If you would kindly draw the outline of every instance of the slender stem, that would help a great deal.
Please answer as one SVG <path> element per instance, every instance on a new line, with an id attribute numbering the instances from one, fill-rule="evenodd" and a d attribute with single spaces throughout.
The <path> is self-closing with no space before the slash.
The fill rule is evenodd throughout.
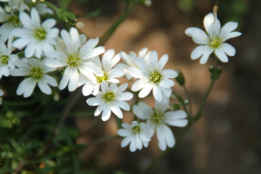
<path id="1" fill-rule="evenodd" d="M 120 139 L 122 137 L 116 136 L 108 136 L 103 138 L 102 138 L 94 141 L 86 145 L 86 149 L 87 148 L 91 146 L 99 144 L 107 141 L 116 139 Z"/>
<path id="2" fill-rule="evenodd" d="M 98 117 L 96 117 L 91 123 L 87 129 L 87 130 L 83 132 L 79 135 L 77 136 L 80 137 L 87 134 L 93 126 L 97 123 L 100 118 Z"/>
<path id="3" fill-rule="evenodd" d="M 126 11 L 114 22 L 111 26 L 103 35 L 100 39 L 99 45 L 104 45 L 104 44 L 113 33 L 115 30 L 119 25 L 129 14 L 136 5 L 138 2 L 138 0 L 135 1 L 128 6 Z"/>
<path id="4" fill-rule="evenodd" d="M 54 133 L 56 134 L 54 135 L 57 135 L 63 124 L 65 120 L 69 114 L 69 113 L 78 100 L 78 99 L 81 95 L 81 92 L 83 91 L 79 90 L 77 91 L 75 92 L 77 93 L 72 93 L 73 95 L 73 97 L 70 103 L 66 106 L 65 105 L 65 109 L 64 109 L 62 117 L 59 122 L 56 128 Z"/>
<path id="5" fill-rule="evenodd" d="M 185 85 L 183 87 L 188 98 L 189 102 L 189 112 L 191 113 L 189 113 L 192 117 L 192 107 L 191 98 L 189 93 Z"/>
<path id="6" fill-rule="evenodd" d="M 200 106 L 198 111 L 194 118 L 193 117 L 193 121 L 197 121 L 202 115 L 202 110 L 206 102 L 210 92 L 211 91 L 214 84 L 216 80 L 211 80 L 211 82 L 206 93 L 205 94 Z"/>
<path id="7" fill-rule="evenodd" d="M 53 133 L 50 137 L 45 145 L 45 147 L 44 151 L 45 153 L 48 149 L 51 143 L 53 138 L 57 135 L 61 128 L 65 120 L 69 114 L 69 113 L 78 100 L 78 98 L 79 98 L 81 94 L 81 90 L 76 91 L 75 93 L 71 93 L 72 98 L 68 104 L 65 108 L 63 112 L 63 114 L 57 126 L 56 127 L 55 131 Z"/>
<path id="8" fill-rule="evenodd" d="M 212 79 L 207 91 L 205 94 L 203 99 L 201 103 L 198 111 L 196 115 L 194 116 L 193 121 L 197 121 L 202 115 L 202 110 L 206 102 L 211 90 L 212 90 L 214 84 L 216 80 L 217 79 Z M 218 62 L 218 58 L 215 58 L 215 69 L 217 68 Z"/>
<path id="9" fill-rule="evenodd" d="M 93 17 L 97 16 L 101 13 L 101 9 L 98 9 L 92 12 L 81 15 L 77 15 L 76 17 L 78 18 L 87 17 Z"/>
<path id="10" fill-rule="evenodd" d="M 183 131 L 181 135 L 177 140 L 175 146 L 173 148 L 169 148 L 165 151 L 159 156 L 150 163 L 146 168 L 141 171 L 141 174 L 144 174 L 149 172 L 157 162 L 158 162 L 170 152 L 177 146 L 180 144 L 186 135 L 187 133 L 190 129 L 193 123 L 189 123 L 186 127 L 184 131 Z"/>
<path id="11" fill-rule="evenodd" d="M 174 96 L 175 94 L 175 96 L 179 101 L 183 107 L 188 116 L 188 117 L 190 120 L 191 122 L 191 116 L 187 109 L 187 108 L 184 102 L 184 99 L 179 95 L 173 91 L 172 92 Z"/>

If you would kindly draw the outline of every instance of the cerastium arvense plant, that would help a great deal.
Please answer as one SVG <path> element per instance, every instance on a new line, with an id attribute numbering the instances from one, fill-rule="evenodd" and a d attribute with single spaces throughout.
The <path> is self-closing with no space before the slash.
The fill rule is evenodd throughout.
<path id="1" fill-rule="evenodd" d="M 131 152 L 148 147 L 152 136 L 156 133 L 159 148 L 165 152 L 140 172 L 147 173 L 156 163 L 160 159 L 180 143 L 192 125 L 201 117 L 203 108 L 214 84 L 223 71 L 217 62 L 228 62 L 228 56 L 234 56 L 236 51 L 234 47 L 225 42 L 229 39 L 242 34 L 233 30 L 237 28 L 237 22 L 229 22 L 222 27 L 217 16 L 217 10 L 206 15 L 204 19 L 205 32 L 198 28 L 193 27 L 186 29 L 185 34 L 192 37 L 193 41 L 200 45 L 191 52 L 191 59 L 200 59 L 200 64 L 205 64 L 212 53 L 215 55 L 216 63 L 210 66 L 211 82 L 196 113 L 193 113 L 189 94 L 185 85 L 185 80 L 182 72 L 164 68 L 169 58 L 167 54 L 159 57 L 157 51 L 142 48 L 138 54 L 132 52 L 128 54 L 123 51 L 117 53 L 112 49 L 107 50 L 103 45 L 119 25 L 128 15 L 137 4 L 150 5 L 151 0 L 130 0 L 126 1 L 127 6 L 125 11 L 100 38 L 88 38 L 83 34 L 79 34 L 77 27 L 81 27 L 83 23 L 78 23 L 75 14 L 66 11 L 70 0 L 62 0 L 59 8 L 47 1 L 12 0 L 8 1 L 2 1 L 0 9 L 0 71 L 1 85 L 0 95 L 1 99 L 0 122 L 0 165 L 1 173 L 46 173 L 50 172 L 57 173 L 79 173 L 81 169 L 77 151 L 109 140 L 122 138 L 121 147 L 129 146 Z M 90 110 L 80 114 L 85 115 L 101 116 L 102 121 L 106 121 L 115 115 L 118 127 L 118 135 L 102 138 L 88 144 L 75 144 L 73 140 L 78 136 L 79 130 L 64 123 L 68 116 L 79 114 L 71 111 L 82 92 L 84 96 L 94 95 L 86 100 L 87 105 L 97 106 L 94 112 Z M 124 116 L 122 110 L 134 112 L 135 117 L 131 124 L 120 121 Z M 183 87 L 187 96 L 185 98 L 173 91 L 174 80 Z M 181 127 L 185 131 L 175 139 L 170 126 Z M 151 95 L 155 100 L 155 106 L 151 107 L 141 99 Z M 67 86 L 72 95 L 60 99 L 60 90 L 64 90 Z M 125 76 L 129 80 L 135 81 L 132 86 L 127 83 L 122 84 L 117 78 Z M 99 11 L 95 11 L 78 17 L 99 15 Z M 57 19 L 67 28 L 56 28 Z M 178 99 L 176 104 L 170 103 L 170 97 Z M 128 100 L 135 99 L 134 104 L 130 106 Z M 24 98 L 17 97 L 13 91 L 18 95 L 23 95 Z M 74 91 L 82 86 L 82 90 Z M 118 62 L 122 59 L 124 63 Z M 47 19 L 46 16 L 53 16 Z"/>

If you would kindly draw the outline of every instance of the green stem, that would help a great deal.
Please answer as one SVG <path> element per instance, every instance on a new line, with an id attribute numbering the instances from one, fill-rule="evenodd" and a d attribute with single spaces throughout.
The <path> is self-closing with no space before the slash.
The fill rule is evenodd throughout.
<path id="1" fill-rule="evenodd" d="M 200 106 L 198 112 L 197 113 L 193 119 L 193 121 L 197 121 L 202 115 L 202 110 L 206 102 L 211 90 L 212 90 L 212 88 L 216 80 L 211 80 L 211 82 L 206 93 L 205 94 Z"/>
<path id="2" fill-rule="evenodd" d="M 92 12 L 81 15 L 76 16 L 77 18 L 88 17 L 93 17 L 97 16 L 101 13 L 101 9 L 98 9 Z"/>
<path id="3" fill-rule="evenodd" d="M 189 93 L 185 85 L 183 87 L 188 98 L 189 102 L 189 111 L 190 113 L 188 114 L 192 115 L 192 107 L 191 98 Z"/>
<path id="4" fill-rule="evenodd" d="M 107 141 L 116 139 L 120 139 L 122 137 L 116 136 L 107 136 L 109 137 L 105 137 L 94 141 L 86 145 L 86 149 L 87 148 L 91 146 L 99 144 Z"/>
<path id="5" fill-rule="evenodd" d="M 172 94 L 175 95 L 175 96 L 181 104 L 183 107 L 188 116 L 190 122 L 191 120 L 192 122 L 191 117 L 191 116 L 187 109 L 187 108 L 184 102 L 184 99 L 179 95 L 173 91 L 172 90 Z"/>
<path id="6" fill-rule="evenodd" d="M 102 37 L 100 37 L 100 40 L 99 45 L 104 45 L 104 44 L 113 33 L 115 30 L 119 25 L 129 14 L 136 5 L 138 2 L 138 0 L 135 1 L 128 6 L 126 11 L 114 22 L 108 30 L 104 33 Z"/>
<path id="7" fill-rule="evenodd" d="M 157 162 L 158 162 L 170 152 L 177 146 L 180 144 L 186 135 L 188 131 L 189 131 L 193 123 L 189 123 L 186 127 L 184 131 L 183 131 L 181 135 L 177 140 L 174 147 L 173 148 L 169 148 L 165 151 L 159 156 L 150 163 L 146 168 L 141 171 L 141 174 L 144 174 L 149 172 Z"/>
<path id="8" fill-rule="evenodd" d="M 202 115 L 202 110 L 206 102 L 211 90 L 212 90 L 214 84 L 217 79 L 212 79 L 207 91 L 205 94 L 203 99 L 201 103 L 198 111 L 196 115 L 194 116 L 193 121 L 195 121 L 199 120 Z M 218 62 L 218 58 L 215 58 L 215 69 L 217 68 Z"/>
<path id="9" fill-rule="evenodd" d="M 91 123 L 87 129 L 87 130 L 83 132 L 79 135 L 77 136 L 80 137 L 87 134 L 91 129 L 98 121 L 100 118 L 98 117 L 96 117 Z"/>

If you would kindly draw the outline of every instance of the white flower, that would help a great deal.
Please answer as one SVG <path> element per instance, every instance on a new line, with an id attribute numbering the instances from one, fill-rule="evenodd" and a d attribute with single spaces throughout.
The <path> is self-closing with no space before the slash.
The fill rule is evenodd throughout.
<path id="1" fill-rule="evenodd" d="M 100 115 L 102 111 L 102 120 L 105 121 L 109 119 L 111 115 L 111 110 L 118 118 L 123 118 L 123 114 L 121 110 L 119 109 L 121 108 L 124 110 L 129 111 L 130 109 L 129 105 L 124 101 L 126 100 L 130 100 L 133 96 L 133 94 L 129 92 L 122 92 L 127 88 L 128 84 L 127 83 L 123 84 L 118 87 L 117 88 L 117 84 L 111 83 L 109 87 L 107 81 L 103 81 L 101 84 L 101 91 L 95 97 L 87 99 L 87 103 L 91 106 L 98 106 L 94 114 L 96 116 Z"/>
<path id="2" fill-rule="evenodd" d="M 227 55 L 232 56 L 234 56 L 236 52 L 235 48 L 229 44 L 224 42 L 229 39 L 232 38 L 240 36 L 242 34 L 239 32 L 232 32 L 237 28 L 238 24 L 239 23 L 233 22 L 229 22 L 225 24 L 222 28 L 220 22 L 217 17 L 212 14 L 214 13 L 210 13 L 204 17 L 204 25 L 207 32 L 207 33 L 200 29 L 199 28 L 191 27 L 185 30 L 185 33 L 189 36 L 191 36 L 194 42 L 198 44 L 200 44 L 200 46 L 196 47 L 191 54 L 191 57 L 193 60 L 198 58 L 201 57 L 200 62 L 200 64 L 205 64 L 207 61 L 211 53 L 214 52 L 217 57 L 223 62 L 228 62 L 228 58 Z"/>
<path id="3" fill-rule="evenodd" d="M 36 9 L 32 7 L 31 12 L 31 18 L 27 13 L 23 12 L 19 13 L 19 18 L 24 27 L 25 28 L 18 28 L 14 29 L 11 33 L 14 37 L 21 37 L 13 42 L 13 47 L 20 49 L 20 50 L 26 46 L 25 51 L 25 55 L 28 59 L 34 55 L 39 58 L 41 58 L 43 52 L 46 53 L 54 50 L 53 45 L 55 45 L 55 38 L 57 37 L 59 30 L 56 28 L 51 28 L 56 24 L 56 20 L 53 19 L 49 19 L 45 20 L 41 25 L 40 22 L 40 18 L 38 13 Z"/>
<path id="4" fill-rule="evenodd" d="M 176 71 L 170 69 L 164 70 L 162 70 L 168 60 L 168 56 L 167 54 L 163 55 L 159 61 L 158 60 L 158 55 L 156 51 L 152 51 L 149 56 L 148 60 L 145 60 L 140 58 L 136 58 L 135 61 L 136 65 L 141 69 L 139 69 L 135 67 L 130 67 L 130 70 L 129 70 L 133 77 L 138 78 L 139 78 L 132 86 L 132 91 L 137 91 L 141 90 L 139 93 L 139 97 L 142 98 L 146 97 L 151 91 L 153 88 L 153 94 L 154 98 L 158 101 L 161 101 L 163 96 L 170 97 L 170 96 L 172 92 L 171 88 L 175 83 L 171 80 L 168 78 L 174 78 L 178 75 Z"/>
<path id="5" fill-rule="evenodd" d="M 83 45 L 80 44 L 80 39 L 78 31 L 74 28 L 71 28 L 69 34 L 66 30 L 62 30 L 61 33 L 62 38 L 66 46 L 66 50 L 58 50 L 51 52 L 47 55 L 49 59 L 46 61 L 46 65 L 52 67 L 65 67 L 64 74 L 59 85 L 59 89 L 64 89 L 68 85 L 69 91 L 74 91 L 78 85 L 79 77 L 79 72 L 86 76 L 91 76 L 93 73 L 97 75 L 103 75 L 103 71 L 99 68 L 93 63 L 91 61 L 92 58 L 101 54 L 105 51 L 104 47 L 94 47 L 98 44 L 99 40 L 98 38 L 94 39 L 90 39 Z"/>
<path id="6" fill-rule="evenodd" d="M 0 41 L 5 42 L 11 34 L 12 30 L 15 28 L 21 28 L 22 26 L 22 25 L 18 16 L 17 16 L 12 12 L 17 9 L 18 9 L 20 14 L 21 13 L 26 9 L 30 10 L 29 9 L 27 5 L 24 4 L 20 6 L 15 5 L 13 6 L 12 7 L 11 13 L 6 13 L 2 7 L 0 5 L 0 23 L 4 23 L 0 26 L 0 32 L 1 38 L 0 36 Z"/>
<path id="7" fill-rule="evenodd" d="M 25 98 L 30 96 L 32 93 L 37 83 L 38 83 L 38 86 L 42 92 L 49 95 L 52 92 L 50 87 L 48 86 L 50 85 L 54 87 L 58 85 L 57 84 L 56 80 L 52 77 L 46 74 L 47 73 L 55 70 L 55 68 L 51 68 L 46 66 L 44 62 L 45 60 L 41 61 L 37 59 L 26 59 L 20 60 L 19 59 L 15 62 L 15 66 L 19 68 L 10 70 L 10 74 L 13 76 L 26 76 L 26 77 L 19 85 L 17 91 L 16 90 L 17 95 L 23 95 Z"/>
<path id="8" fill-rule="evenodd" d="M 98 56 L 92 59 L 93 63 L 103 71 L 103 75 L 101 76 L 95 76 L 91 74 L 88 76 L 81 76 L 79 81 L 81 84 L 85 84 L 82 89 L 83 95 L 86 96 L 90 95 L 91 93 L 94 95 L 96 95 L 99 91 L 101 82 L 106 81 L 112 83 L 119 83 L 119 80 L 118 80 L 114 78 L 120 77 L 124 75 L 122 70 L 115 68 L 113 68 L 114 65 L 118 63 L 120 59 L 120 55 L 118 54 L 114 56 L 115 52 L 113 49 L 110 49 L 105 52 L 102 58 L 102 64 Z"/>
<path id="9" fill-rule="evenodd" d="M 159 148 L 164 151 L 165 151 L 167 146 L 170 147 L 174 147 L 175 143 L 175 139 L 173 134 L 171 130 L 168 126 L 169 125 L 173 126 L 184 127 L 188 124 L 188 120 L 184 119 L 187 117 L 187 113 L 181 110 L 177 111 L 172 111 L 166 112 L 168 103 L 169 102 L 169 98 L 165 97 L 164 98 L 162 102 L 155 102 L 155 108 L 153 109 L 143 102 L 139 102 L 138 105 L 134 105 L 133 107 L 133 111 L 135 115 L 141 119 L 147 120 L 147 126 L 151 133 L 152 136 L 156 130 L 157 137 L 159 142 Z"/>
<path id="10" fill-rule="evenodd" d="M 136 59 L 137 57 L 136 53 L 131 51 L 128 55 L 125 52 L 121 51 L 120 53 L 121 57 L 126 63 L 127 64 L 123 63 L 120 63 L 115 66 L 115 68 L 119 68 L 122 69 L 127 79 L 129 80 L 133 77 L 132 76 L 129 69 L 131 67 L 137 67 L 137 66 L 134 61 L 135 57 Z M 148 49 L 149 48 L 144 48 L 139 51 L 138 56 L 140 58 L 148 59 L 150 52 L 147 53 Z"/>
<path id="11" fill-rule="evenodd" d="M 125 129 L 120 129 L 118 130 L 118 134 L 123 137 L 126 137 L 122 140 L 121 145 L 121 147 L 126 147 L 129 143 L 130 145 L 130 151 L 133 152 L 137 150 L 137 149 L 141 150 L 143 146 L 146 147 L 148 147 L 149 141 L 151 140 L 151 136 L 149 132 L 147 131 L 145 123 L 138 123 L 137 121 L 133 121 L 130 125 L 126 123 L 122 123 L 122 127 Z"/>
<path id="12" fill-rule="evenodd" d="M 18 58 L 17 55 L 13 54 L 11 54 L 12 50 L 12 48 L 11 47 L 7 48 L 5 44 L 2 42 L 0 42 L 0 80 L 2 77 L 2 75 L 7 76 L 5 77 L 9 76 L 9 69 L 13 69 L 15 68 L 14 63 Z"/>

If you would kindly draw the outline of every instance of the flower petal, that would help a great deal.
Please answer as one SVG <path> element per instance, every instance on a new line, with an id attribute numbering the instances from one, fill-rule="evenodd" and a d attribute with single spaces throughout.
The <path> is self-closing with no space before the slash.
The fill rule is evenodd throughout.
<path id="1" fill-rule="evenodd" d="M 229 44 L 227 43 L 222 44 L 222 47 L 221 47 L 226 54 L 230 56 L 234 56 L 236 52 L 235 48 Z"/>
<path id="2" fill-rule="evenodd" d="M 112 106 L 111 109 L 114 114 L 119 118 L 122 119 L 123 118 L 123 114 L 119 107 L 117 106 Z"/>
<path id="3" fill-rule="evenodd" d="M 221 61 L 225 63 L 228 62 L 228 58 L 224 51 L 220 48 L 215 50 L 215 54 L 220 60 Z"/>
<path id="4" fill-rule="evenodd" d="M 38 83 L 38 86 L 42 92 L 48 95 L 49 95 L 53 92 L 52 91 L 49 85 L 46 84 L 48 83 L 46 83 L 42 80 L 41 79 Z"/>
<path id="5" fill-rule="evenodd" d="M 160 87 L 155 85 L 154 87 L 153 85 L 153 95 L 156 100 L 160 102 L 161 100 L 162 102 L 162 96 L 163 98 L 162 92 Z"/>
<path id="6" fill-rule="evenodd" d="M 143 98 L 147 96 L 151 91 L 153 87 L 153 85 L 149 83 L 145 83 L 147 84 L 144 84 L 143 89 L 140 91 L 138 96 L 141 98 Z"/>
<path id="7" fill-rule="evenodd" d="M 193 41 L 198 44 L 206 44 L 208 41 L 208 37 L 206 33 L 202 30 L 198 28 L 194 27 L 191 27 L 185 30 L 185 34 L 186 34 L 191 37 L 192 37 Z"/>

